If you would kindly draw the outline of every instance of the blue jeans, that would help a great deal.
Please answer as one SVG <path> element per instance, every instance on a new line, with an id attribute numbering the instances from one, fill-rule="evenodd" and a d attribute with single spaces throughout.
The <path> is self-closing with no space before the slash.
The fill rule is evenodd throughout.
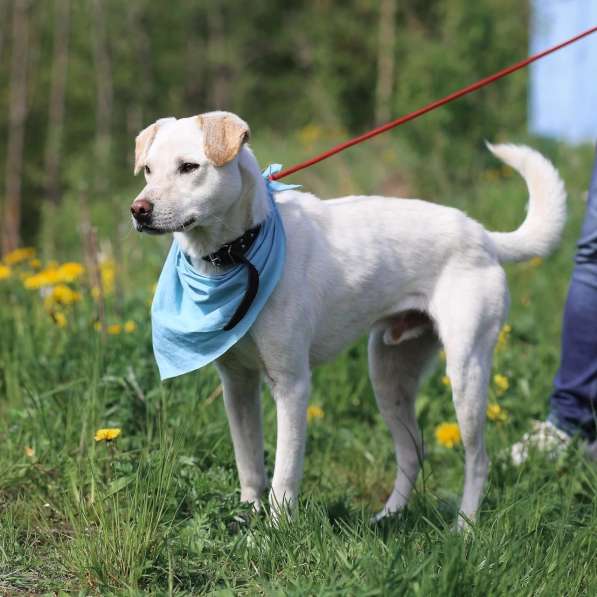
<path id="1" fill-rule="evenodd" d="M 596 437 L 597 405 L 597 159 L 596 159 L 589 191 L 585 217 L 575 259 L 575 263 L 564 312 L 562 335 L 560 368 L 554 379 L 554 390 L 551 397 L 551 410 L 549 418 L 558 427 L 571 434 L 579 434 L 590 441 L 594 441 Z"/>

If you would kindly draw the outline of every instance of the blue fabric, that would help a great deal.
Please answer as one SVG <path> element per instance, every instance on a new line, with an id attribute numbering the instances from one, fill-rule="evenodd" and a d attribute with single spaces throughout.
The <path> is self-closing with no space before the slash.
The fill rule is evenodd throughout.
<path id="1" fill-rule="evenodd" d="M 529 106 L 529 125 L 531 132 L 575 143 L 597 139 L 597 86 L 594 81 L 597 70 L 597 43 L 593 35 L 530 65 Z M 597 23 L 597 2 L 588 0 L 533 0 L 530 36 L 530 52 L 534 53 L 547 48 L 589 28 Z"/>
<path id="2" fill-rule="evenodd" d="M 263 172 L 272 208 L 246 256 L 259 272 L 260 280 L 258 292 L 246 315 L 232 330 L 223 330 L 243 298 L 247 288 L 248 276 L 247 268 L 242 265 L 235 266 L 221 274 L 207 275 L 197 272 L 176 241 L 172 243 L 158 282 L 151 309 L 153 347 L 161 378 L 167 379 L 193 371 L 217 359 L 246 334 L 260 313 L 281 277 L 285 259 L 285 234 L 283 224 L 273 197 L 273 193 L 300 187 L 271 181 L 267 177 L 281 169 L 281 165 L 273 164 Z"/>
<path id="3" fill-rule="evenodd" d="M 577 248 L 575 263 L 564 313 L 562 336 L 562 346 L 560 367 L 554 381 L 554 391 L 551 397 L 551 410 L 550 419 L 554 424 L 570 434 L 579 433 L 591 442 L 596 439 L 597 402 L 597 157 L 590 186 L 585 218 Z"/>

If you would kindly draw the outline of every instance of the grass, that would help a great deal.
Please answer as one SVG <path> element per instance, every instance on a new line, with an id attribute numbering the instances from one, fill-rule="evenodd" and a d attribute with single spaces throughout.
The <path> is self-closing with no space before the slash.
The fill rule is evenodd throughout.
<path id="1" fill-rule="evenodd" d="M 252 594 L 337 595 L 591 595 L 597 583 L 597 470 L 583 460 L 578 446 L 554 462 L 536 453 L 520 468 L 511 466 L 506 449 L 528 428 L 530 419 L 545 416 L 551 381 L 557 365 L 560 319 L 590 166 L 590 151 L 549 147 L 569 186 L 571 218 L 561 250 L 546 261 L 507 267 L 512 294 L 511 333 L 495 360 L 495 372 L 508 377 L 508 390 L 492 385 L 490 398 L 508 412 L 508 422 L 487 422 L 487 441 L 493 464 L 478 524 L 465 536 L 451 532 L 463 478 L 462 449 L 438 446 L 433 433 L 439 423 L 455 420 L 441 359 L 422 389 L 417 408 L 428 454 L 411 506 L 401 515 L 378 526 L 369 525 L 370 515 L 381 506 L 394 481 L 394 457 L 389 435 L 377 411 L 367 376 L 365 343 L 361 341 L 314 375 L 312 403 L 321 407 L 325 416 L 311 421 L 300 511 L 274 528 L 265 516 L 252 516 L 239 501 L 238 483 L 217 377 L 211 368 L 161 385 L 151 354 L 148 302 L 163 256 L 161 241 L 118 233 L 110 235 L 117 268 L 106 261 L 107 324 L 137 323 L 134 331 L 103 334 L 95 330 L 96 307 L 83 278 L 67 284 L 83 295 L 71 305 L 49 307 L 66 315 L 64 328 L 50 316 L 38 291 L 24 289 L 18 273 L 30 270 L 28 262 L 13 267 L 12 276 L 0 282 L 0 593 L 80 592 L 84 594 Z M 448 187 L 438 189 L 438 200 L 464 209 L 491 228 L 516 227 L 524 211 L 525 191 L 520 181 L 491 162 L 467 190 L 457 193 Z M 357 154 L 344 158 L 326 179 L 319 170 L 301 179 L 312 189 L 328 196 L 342 177 L 343 190 L 372 192 L 383 183 L 383 169 Z M 270 397 L 264 396 L 266 463 L 271 476 L 275 441 L 275 411 Z M 73 239 L 62 238 L 39 256 L 45 260 L 57 254 L 73 259 Z M 111 444 L 94 442 L 96 428 L 120 427 L 123 434 Z M 100 231 L 119 229 L 103 211 L 95 209 Z M 73 218 L 68 197 L 61 218 Z M 389 142 L 376 148 L 389 156 Z"/>

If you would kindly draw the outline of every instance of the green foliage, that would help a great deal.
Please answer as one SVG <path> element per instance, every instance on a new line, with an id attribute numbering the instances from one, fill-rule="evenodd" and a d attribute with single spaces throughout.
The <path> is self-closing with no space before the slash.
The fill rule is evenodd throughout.
<path id="1" fill-rule="evenodd" d="M 25 290 L 19 274 L 31 266 L 14 265 L 11 277 L 0 281 L 0 440 L 0 592 L 78 591 L 103 594 L 146 593 L 330 594 L 499 595 L 589 595 L 596 581 L 595 558 L 597 474 L 576 447 L 555 462 L 537 453 L 521 468 L 513 467 L 507 456 L 509 447 L 528 428 L 530 419 L 544 417 L 557 357 L 560 312 L 583 208 L 581 197 L 591 159 L 589 149 L 558 156 L 569 184 L 571 220 L 561 251 L 545 262 L 508 267 L 512 295 L 511 332 L 503 348 L 496 353 L 495 372 L 507 376 L 510 387 L 504 394 L 493 384 L 489 396 L 509 414 L 508 422 L 487 421 L 487 441 L 493 467 L 478 523 L 467 536 L 451 532 L 463 480 L 462 449 L 439 446 L 433 434 L 437 424 L 455 419 L 441 358 L 423 387 L 416 407 L 428 454 L 411 504 L 404 514 L 377 527 L 368 522 L 391 490 L 395 469 L 392 442 L 377 409 L 367 377 L 365 344 L 360 342 L 314 374 L 312 403 L 323 408 L 324 417 L 311 420 L 300 512 L 277 527 L 240 504 L 234 459 L 216 375 L 211 367 L 161 385 L 152 359 L 147 303 L 162 259 L 154 238 L 128 237 L 124 240 L 113 293 L 106 297 L 106 323 L 137 322 L 134 331 L 103 335 L 94 329 L 97 307 L 82 278 L 68 284 L 81 293 L 81 300 L 63 308 L 67 324 L 60 328 L 51 317 L 38 290 Z M 527 194 L 521 180 L 495 168 L 482 172 L 468 192 L 452 199 L 489 225 L 510 227 L 521 219 Z M 266 464 L 271 476 L 275 450 L 275 409 L 270 397 L 264 396 Z M 344 165 L 353 175 L 352 184 L 367 184 L 367 174 L 379 172 L 363 155 Z M 123 434 L 110 444 L 94 442 L 96 428 L 120 427 Z M 312 174 L 311 182 L 322 192 L 333 190 L 341 181 Z M 119 216 L 103 214 L 107 226 Z"/>
<path id="2" fill-rule="evenodd" d="M 110 481 L 101 485 L 96 492 L 93 478 L 90 490 L 84 485 L 79 489 L 73 473 L 72 481 L 75 497 L 69 517 L 73 532 L 73 538 L 66 556 L 68 565 L 80 574 L 80 582 L 112 589 L 136 589 L 143 580 L 156 571 L 158 560 L 166 545 L 176 507 L 171 490 L 173 471 L 172 451 L 163 445 L 151 453 L 132 458 L 120 457 L 111 445 L 106 448 L 110 453 L 107 463 L 98 462 L 95 467 L 90 467 L 93 475 L 104 463 L 108 465 L 106 476 Z M 88 471 L 84 471 L 82 479 L 88 478 Z"/>
<path id="3" fill-rule="evenodd" d="M 176 6 L 145 0 L 127 3 L 116 0 L 102 1 L 110 81 L 100 79 L 93 48 L 98 34 L 92 0 L 71 2 L 71 22 L 61 178 L 64 199 L 84 193 L 93 204 L 103 205 L 115 188 L 130 187 L 133 138 L 139 130 L 157 118 L 169 115 L 182 116 L 215 109 L 229 109 L 240 113 L 251 124 L 256 142 L 269 138 L 269 130 L 282 139 L 289 139 L 297 129 L 313 125 L 324 131 L 323 148 L 373 125 L 377 67 L 379 9 L 376 3 L 353 0 L 341 3 L 326 1 L 293 3 L 259 0 L 242 6 L 233 1 L 180 3 Z M 396 68 L 392 110 L 397 117 L 525 56 L 527 49 L 527 6 L 515 0 L 480 0 L 472 4 L 463 0 L 415 0 L 397 3 L 395 55 Z M 455 182 L 463 186 L 487 161 L 478 150 L 484 138 L 498 139 L 503 131 L 521 131 L 526 119 L 526 74 L 520 73 L 399 129 L 397 149 L 417 157 L 407 170 L 420 181 L 422 193 L 435 193 Z M 24 237 L 28 243 L 34 242 L 42 223 L 40 206 L 44 201 L 44 155 L 48 126 L 48 101 L 52 79 L 54 2 L 42 2 L 30 11 L 30 59 L 24 183 Z M 108 162 L 97 159 L 97 93 L 98 85 L 108 85 L 113 106 L 109 114 L 111 139 Z M 0 114 L 8 114 L 10 60 L 0 60 Z M 0 118 L 0 138 L 7 138 L 7 118 Z M 96 188 L 97 177 L 107 181 L 110 190 Z M 312 153 L 306 148 L 295 157 L 302 160 Z M 10 42 L 9 20 L 2 29 Z M 3 56 L 9 57 L 10 43 L 6 43 Z M 0 160 L 4 159 L 5 145 L 1 144 Z M 325 166 L 334 170 L 334 161 Z"/>
<path id="4" fill-rule="evenodd" d="M 428 452 L 412 504 L 401 516 L 375 527 L 368 522 L 392 489 L 395 465 L 392 441 L 377 411 L 366 371 L 366 347 L 361 341 L 314 374 L 312 403 L 322 407 L 325 416 L 311 421 L 300 513 L 276 526 L 239 503 L 238 482 L 217 377 L 211 368 L 161 384 L 151 353 L 148 304 L 169 240 L 132 235 L 127 208 L 140 186 L 131 176 L 132 139 L 141 127 L 161 116 L 191 114 L 217 108 L 236 110 L 251 123 L 254 149 L 262 163 L 294 163 L 374 124 L 379 5 L 364 0 L 279 2 L 263 0 L 240 4 L 231 0 L 175 3 L 103 0 L 113 97 L 110 158 L 101 164 L 97 155 L 95 27 L 91 0 L 73 1 L 60 205 L 49 205 L 44 198 L 44 157 L 51 72 L 54 2 L 36 2 L 30 14 L 31 50 L 24 183 L 25 240 L 38 246 L 41 260 L 74 260 L 80 253 L 80 208 L 85 201 L 99 236 L 101 257 L 116 265 L 113 289 L 106 293 L 106 324 L 136 323 L 136 329 L 109 334 L 97 331 L 98 305 L 83 277 L 67 284 L 82 298 L 67 306 L 47 305 L 41 291 L 24 289 L 21 277 L 34 265 L 16 265 L 0 287 L 0 593 L 79 592 L 83 594 L 195 594 L 390 595 L 590 595 L 596 583 L 597 475 L 576 447 L 556 462 L 536 454 L 519 470 L 507 460 L 508 447 L 528 428 L 530 419 L 544 417 L 558 354 L 560 317 L 582 212 L 592 152 L 533 139 L 560 167 L 569 189 L 571 216 L 561 250 L 546 262 L 509 266 L 512 331 L 505 347 L 496 354 L 495 372 L 507 376 L 510 388 L 503 394 L 493 385 L 490 398 L 509 414 L 508 422 L 487 422 L 487 442 L 493 464 L 479 522 L 467 536 L 451 532 L 462 484 L 462 452 L 436 444 L 434 427 L 455 418 L 441 359 L 422 388 L 416 409 Z M 481 148 L 482 138 L 525 141 L 526 76 L 521 73 L 300 174 L 296 181 L 323 197 L 362 192 L 421 196 L 466 210 L 490 229 L 512 230 L 522 219 L 527 195 L 522 182 Z M 410 0 L 397 4 L 393 111 L 397 117 L 526 55 L 527 5 L 513 0 Z M 266 465 L 271 476 L 275 447 L 275 409 L 267 395 L 264 399 Z M 0 53 L 0 114 L 8 114 L 9 43 Z M 110 444 L 94 442 L 99 427 L 121 427 L 122 435 Z M 7 137 L 7 117 L 0 117 L 0 140 Z M 104 191 L 97 190 L 97 176 L 105 178 Z"/>
<path id="5" fill-rule="evenodd" d="M 396 113 L 405 113 L 491 74 L 525 56 L 527 41 L 527 9 L 525 4 L 512 0 L 502 1 L 488 0 L 472 3 L 460 0 L 433 3 L 433 9 L 428 10 L 428 3 L 421 3 L 408 14 L 408 20 L 421 25 L 406 27 L 399 36 L 397 87 L 394 105 Z M 435 193 L 447 184 L 465 184 L 477 171 L 488 163 L 486 152 L 480 150 L 483 139 L 498 140 L 503 132 L 524 130 L 526 115 L 527 75 L 519 73 L 431 113 L 401 129 L 399 133 L 407 138 L 412 149 L 432 165 L 433 176 L 427 181 L 425 192 Z M 423 178 L 427 165 L 416 172 Z"/>

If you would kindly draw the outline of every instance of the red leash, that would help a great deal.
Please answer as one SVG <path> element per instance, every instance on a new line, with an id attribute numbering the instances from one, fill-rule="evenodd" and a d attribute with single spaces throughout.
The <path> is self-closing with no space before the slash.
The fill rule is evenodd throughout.
<path id="1" fill-rule="evenodd" d="M 461 89 L 451 93 L 443 98 L 432 102 L 421 108 L 378 127 L 374 129 L 335 146 L 328 150 L 312 158 L 270 176 L 270 180 L 278 180 L 309 167 L 330 157 L 350 147 L 365 141 L 386 131 L 401 125 L 441 106 L 490 84 L 491 83 L 527 66 L 531 63 L 540 59 L 597 31 L 597 25 L 559 44 L 531 56 Z"/>

